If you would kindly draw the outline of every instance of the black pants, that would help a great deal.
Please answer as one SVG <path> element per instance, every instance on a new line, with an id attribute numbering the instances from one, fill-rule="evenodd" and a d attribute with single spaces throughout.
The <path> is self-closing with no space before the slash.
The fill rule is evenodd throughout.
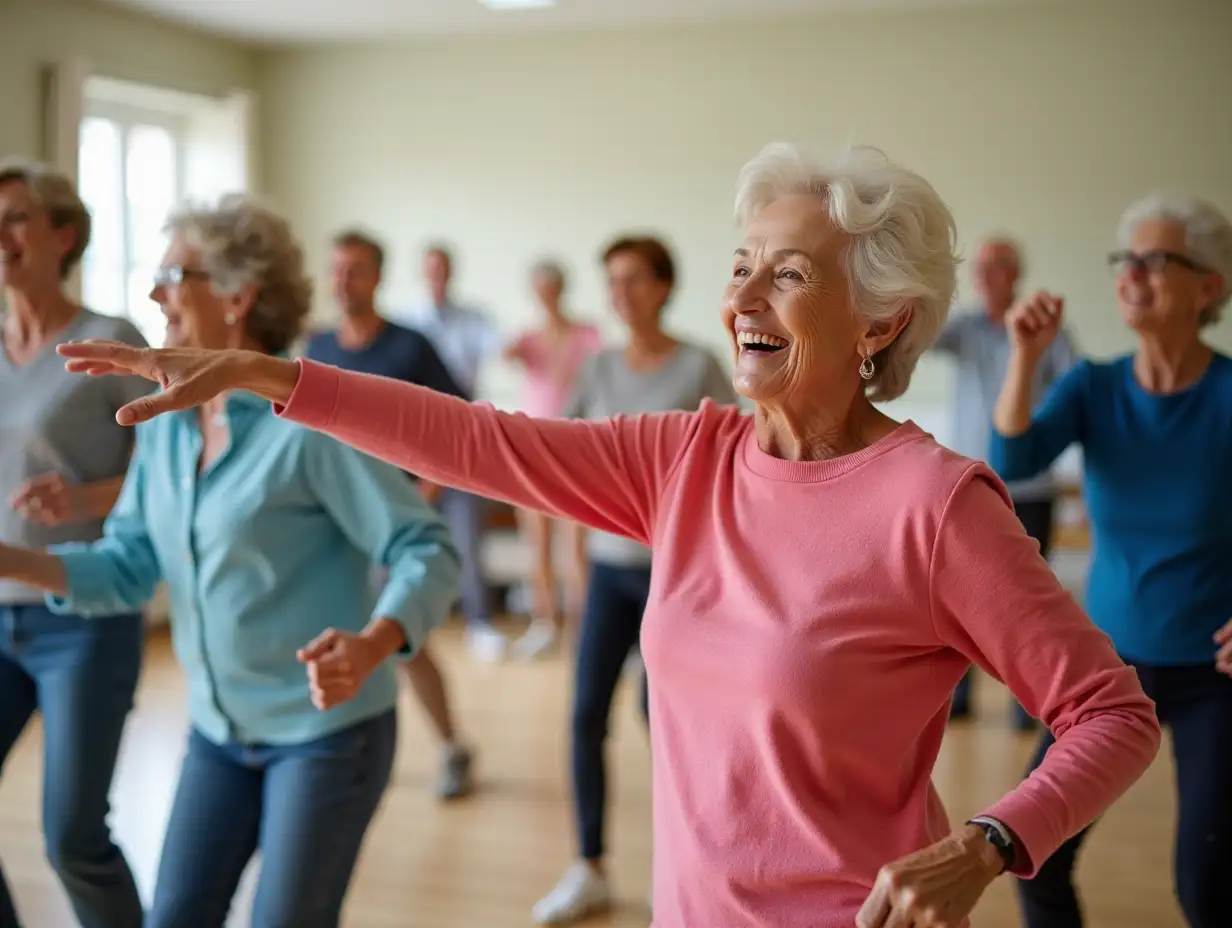
<path id="1" fill-rule="evenodd" d="M 1225 928 L 1232 925 L 1232 679 L 1209 665 L 1175 667 L 1134 664 L 1146 694 L 1155 701 L 1160 722 L 1171 729 L 1179 812 L 1174 849 L 1175 891 L 1190 928 Z M 1040 869 L 1034 879 L 1017 881 L 1026 928 L 1081 928 L 1083 921 L 1072 875 L 1086 830 L 1065 843 Z M 1030 768 L 1038 766 L 1052 742 L 1051 735 L 1044 736 Z"/>
<path id="2" fill-rule="evenodd" d="M 581 854 L 587 861 L 603 857 L 606 802 L 606 777 L 604 748 L 612 699 L 621 676 L 625 660 L 638 641 L 650 584 L 650 569 L 593 563 L 591 569 L 586 605 L 580 627 L 576 655 L 575 689 L 572 716 L 572 769 L 574 798 Z M 648 683 L 643 675 L 641 700 L 643 716 L 648 717 Z"/>
<path id="3" fill-rule="evenodd" d="M 1054 511 L 1054 500 L 1040 500 L 1015 503 L 1015 510 L 1028 535 L 1038 542 L 1041 554 L 1045 558 L 1049 557 L 1053 529 Z M 973 670 L 969 670 L 955 689 L 951 706 L 951 717 L 961 717 L 970 714 L 970 695 Z M 1033 725 L 1034 721 L 1021 705 L 1015 702 L 1013 713 L 1015 724 L 1022 729 Z"/>

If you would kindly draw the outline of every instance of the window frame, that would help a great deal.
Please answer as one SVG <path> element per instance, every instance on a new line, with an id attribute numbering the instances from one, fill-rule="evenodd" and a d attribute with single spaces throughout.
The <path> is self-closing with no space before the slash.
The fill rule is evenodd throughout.
<path id="1" fill-rule="evenodd" d="M 186 117 L 160 108 L 134 105 L 114 100 L 87 97 L 82 112 L 81 124 L 90 119 L 102 119 L 114 123 L 120 131 L 119 183 L 121 190 L 121 237 L 123 261 L 123 303 L 120 307 L 91 306 L 96 311 L 131 318 L 133 295 L 130 291 L 132 274 L 136 267 L 132 246 L 131 210 L 128 177 L 129 139 L 131 131 L 137 126 L 149 126 L 163 129 L 172 137 L 175 153 L 173 202 L 181 202 L 186 188 L 188 133 L 188 121 Z M 87 306 L 90 302 L 85 291 L 85 278 L 82 274 L 82 300 Z M 78 160 L 80 164 L 81 152 L 79 143 Z"/>

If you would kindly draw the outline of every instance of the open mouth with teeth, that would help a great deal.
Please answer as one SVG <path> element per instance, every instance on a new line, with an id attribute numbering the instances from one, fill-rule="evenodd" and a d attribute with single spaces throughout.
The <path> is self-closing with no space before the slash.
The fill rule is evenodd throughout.
<path id="1" fill-rule="evenodd" d="M 766 333 L 752 332 L 738 332 L 737 337 L 737 343 L 741 352 L 751 352 L 761 354 L 769 354 L 777 352 L 787 347 L 789 343 L 787 339 Z"/>

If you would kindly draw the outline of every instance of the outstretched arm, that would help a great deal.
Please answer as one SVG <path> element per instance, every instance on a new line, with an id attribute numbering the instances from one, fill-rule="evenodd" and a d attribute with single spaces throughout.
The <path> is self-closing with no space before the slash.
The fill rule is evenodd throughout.
<path id="1" fill-rule="evenodd" d="M 685 412 L 600 421 L 541 420 L 434 393 L 419 387 L 305 362 L 296 387 L 278 413 L 435 482 L 579 521 L 591 527 L 649 543 L 655 506 L 674 462 L 698 424 L 695 416 Z"/>
<path id="2" fill-rule="evenodd" d="M 342 371 L 306 360 L 289 361 L 252 352 L 187 349 L 135 349 L 124 344 L 87 342 L 60 345 L 69 370 L 91 374 L 136 373 L 160 384 L 163 391 L 130 403 L 116 414 L 120 424 L 134 424 L 172 410 L 195 407 L 227 390 L 244 390 L 272 401 L 282 415 L 427 479 L 581 522 L 591 527 L 649 543 L 656 503 L 675 463 L 705 414 L 679 412 L 594 422 L 537 420 L 379 377 Z"/>

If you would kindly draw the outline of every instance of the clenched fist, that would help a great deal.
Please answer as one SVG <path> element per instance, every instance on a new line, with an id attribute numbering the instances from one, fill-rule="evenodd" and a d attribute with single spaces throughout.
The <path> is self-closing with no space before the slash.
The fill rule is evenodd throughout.
<path id="1" fill-rule="evenodd" d="M 1007 316 L 1006 323 L 1014 350 L 1033 362 L 1039 359 L 1056 338 L 1060 330 L 1063 311 L 1063 298 L 1044 291 L 1037 291 L 1029 297 L 1015 305 Z"/>

